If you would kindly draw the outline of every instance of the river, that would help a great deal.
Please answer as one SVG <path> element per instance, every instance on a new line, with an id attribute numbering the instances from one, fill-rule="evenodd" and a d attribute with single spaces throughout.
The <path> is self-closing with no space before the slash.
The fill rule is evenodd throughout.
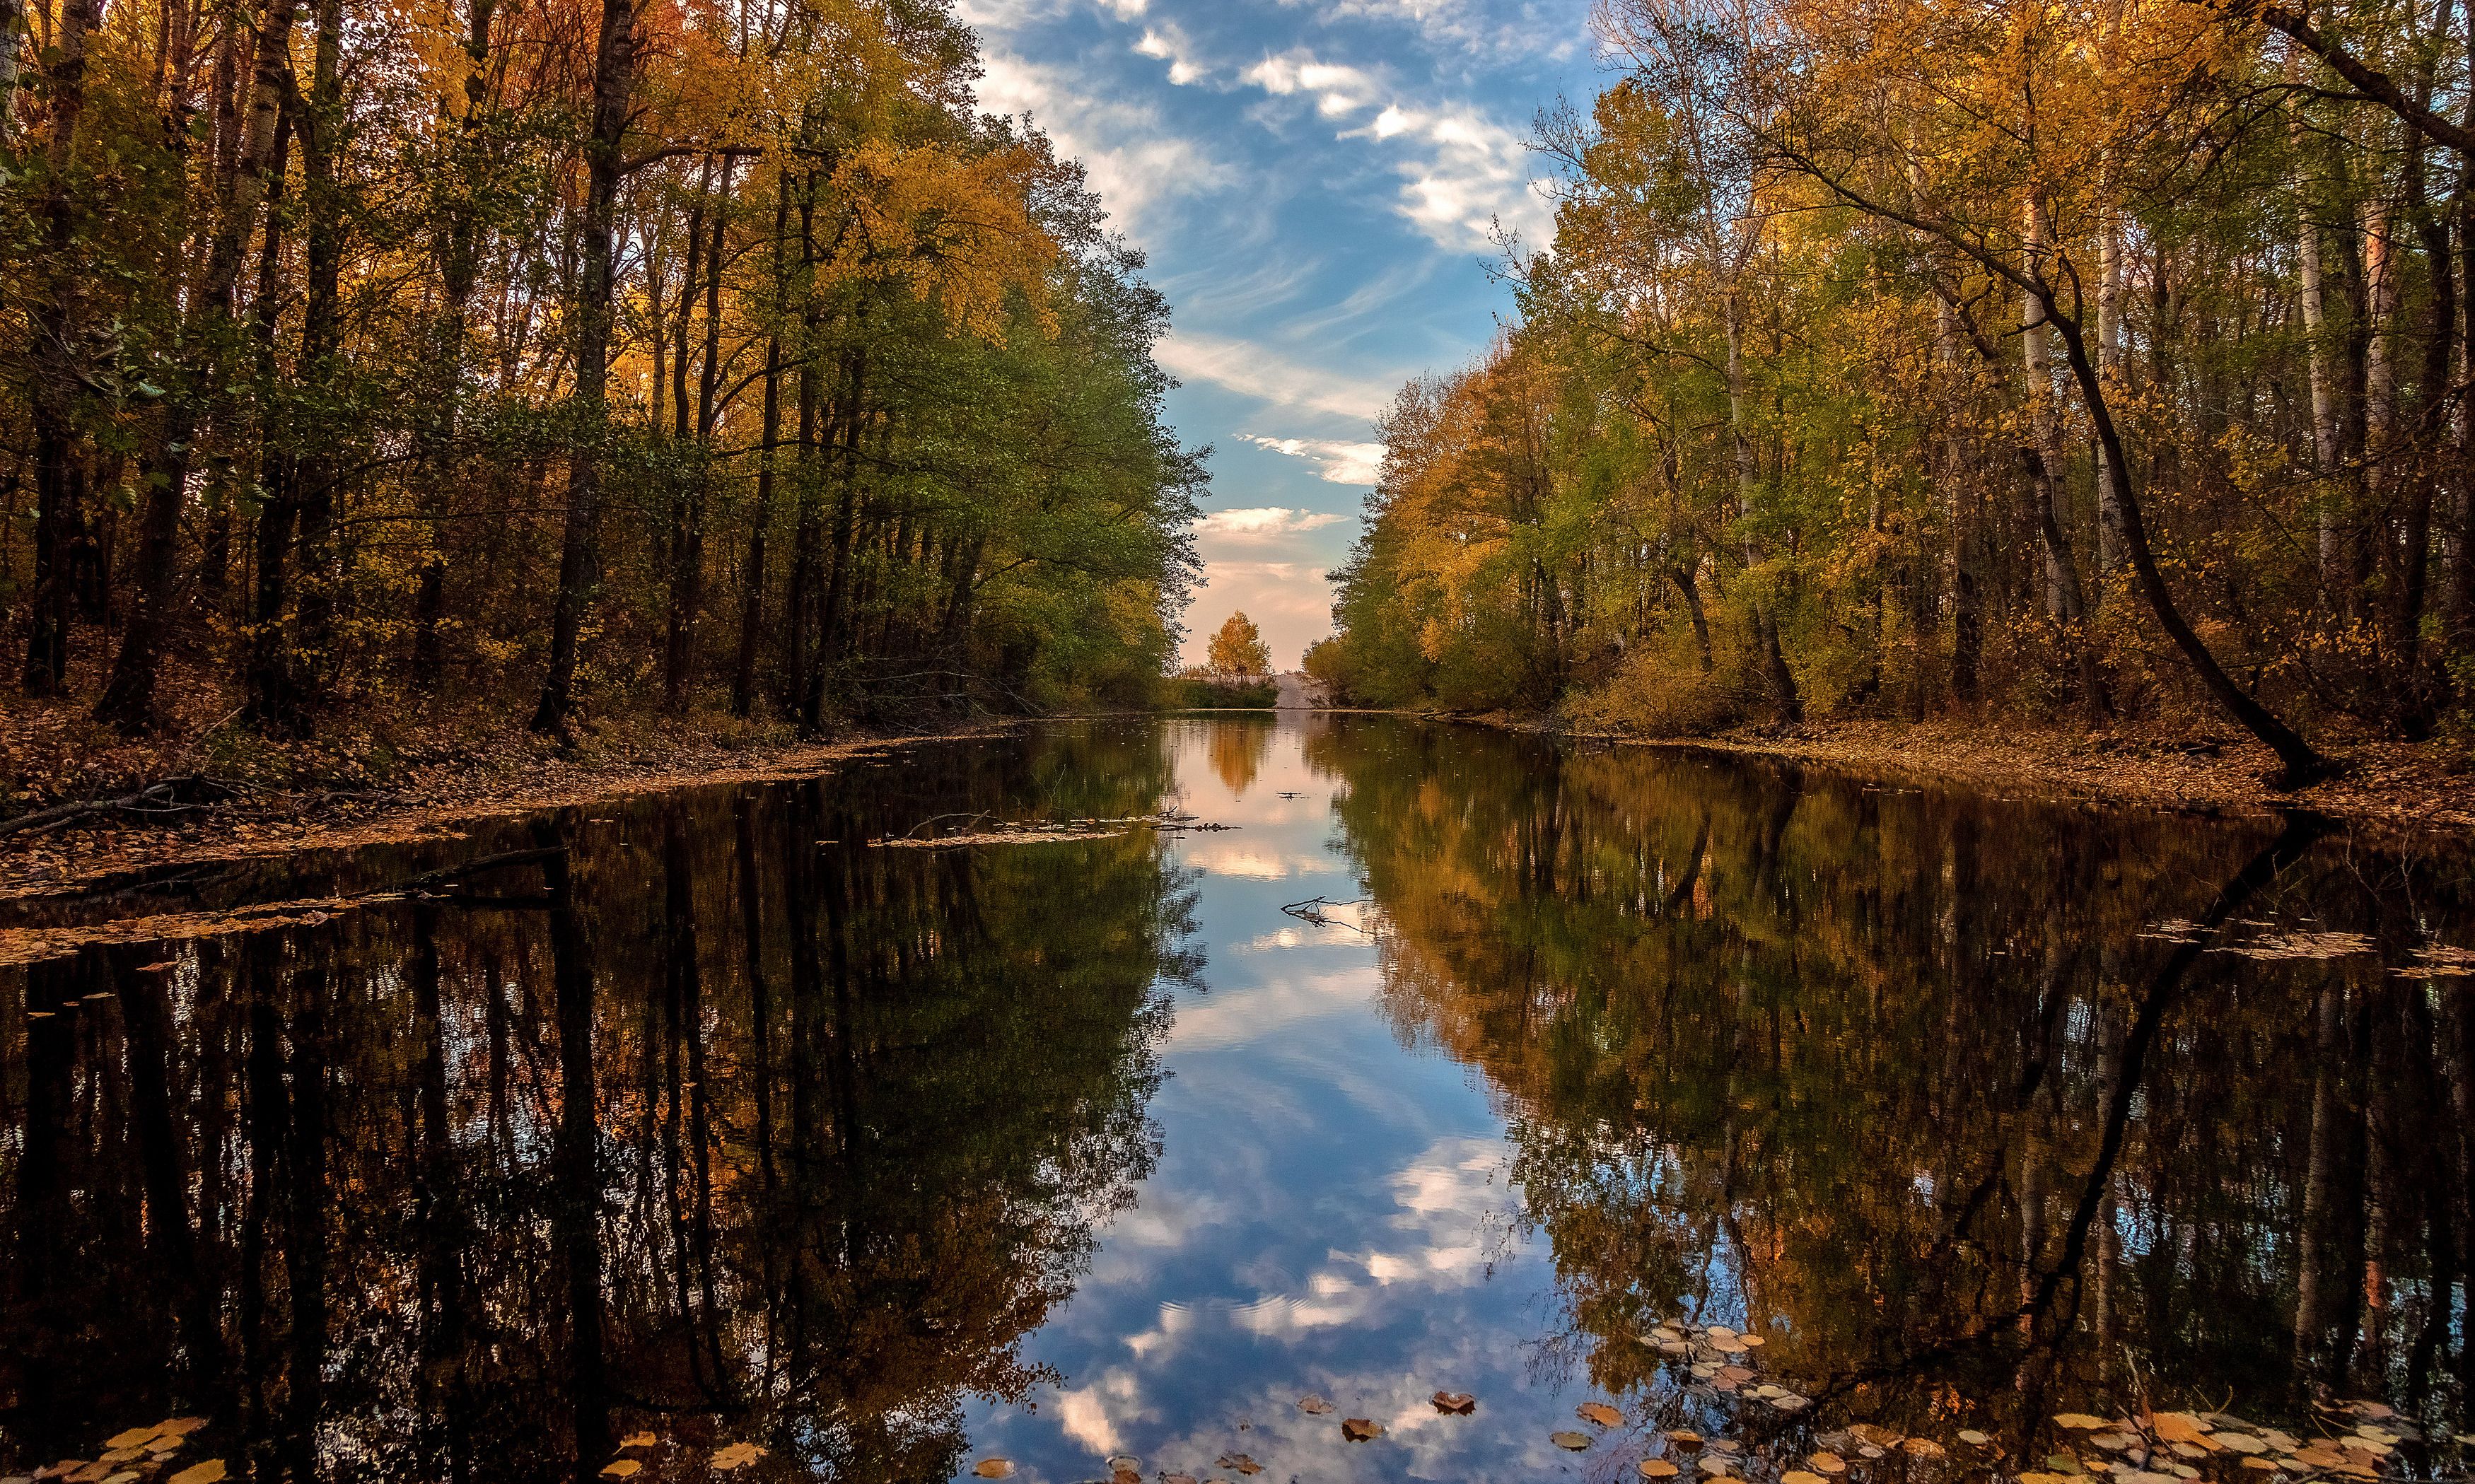
<path id="1" fill-rule="evenodd" d="M 2463 843 L 2377 841 L 2314 819 L 2217 819 L 1878 784 L 1780 764 L 1596 747 L 1387 718 L 1291 715 L 1058 724 L 1013 737 L 889 748 L 803 782 L 693 789 L 389 847 L 141 878 L 109 897 L 16 904 L 1 926 L 48 928 L 58 952 L 0 980 L 0 1475 L 75 1460 L 83 1476 L 385 1479 L 1154 1478 L 1634 1480 L 1643 1461 L 1765 1483 L 1843 1461 L 1859 1481 L 2102 1472 L 2135 1484 L 2463 1472 L 2475 1047 L 2475 891 Z M 2144 1407 L 2195 1410 L 2210 1442 L 2127 1427 Z"/>

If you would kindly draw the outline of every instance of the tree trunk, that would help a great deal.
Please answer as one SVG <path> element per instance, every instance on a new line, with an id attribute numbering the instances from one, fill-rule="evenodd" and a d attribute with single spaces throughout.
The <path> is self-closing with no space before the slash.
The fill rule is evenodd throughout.
<path id="1" fill-rule="evenodd" d="M 441 668 L 446 566 L 441 545 L 448 492 L 459 464 L 453 446 L 458 435 L 470 327 L 470 302 L 479 275 L 481 231 L 478 212 L 459 201 L 450 213 L 434 249 L 441 283 L 441 303 L 433 339 L 439 396 L 435 424 L 425 426 L 420 438 L 427 446 L 419 462 L 427 477 L 419 504 L 426 544 L 415 593 L 411 681 L 418 690 L 435 689 Z M 459 137 L 459 169 L 477 169 L 473 152 L 487 114 L 487 71 L 496 0 L 469 0 L 467 12 L 465 104 Z"/>
<path id="2" fill-rule="evenodd" d="M 548 668 L 531 729 L 540 734 L 565 734 L 574 709 L 577 649 L 584 615 L 599 577 L 600 452 L 604 435 L 614 274 L 613 246 L 618 189 L 625 168 L 622 149 L 632 93 L 635 11 L 631 0 L 603 0 L 596 49 L 592 132 L 586 149 L 588 182 L 580 247 L 582 258 L 575 297 L 576 429 L 570 440 L 567 499 Z"/>
<path id="3" fill-rule="evenodd" d="M 758 471 L 743 589 L 742 618 L 733 684 L 732 715 L 745 718 L 753 709 L 755 673 L 764 612 L 769 529 L 774 518 L 776 455 L 779 435 L 782 359 L 781 322 L 787 311 L 789 185 L 787 176 L 778 179 L 773 242 L 774 263 L 773 322 L 767 340 Z"/>
<path id="4" fill-rule="evenodd" d="M 29 409 L 33 425 L 37 501 L 34 580 L 22 688 L 31 694 L 53 694 L 66 683 L 70 636 L 75 620 L 73 553 L 85 530 L 85 468 L 72 425 L 72 391 L 78 381 L 67 360 L 78 338 L 84 300 L 83 286 L 69 257 L 75 235 L 75 205 L 67 177 L 75 161 L 78 128 L 84 111 L 88 37 L 102 26 L 104 0 L 64 0 L 49 52 L 51 131 L 45 147 L 44 291 L 34 311 L 38 371 Z M 7 139 L 24 8 L 14 0 L 0 0 L 0 53 L 6 53 L 5 86 L 0 86 L 0 140 Z"/>
<path id="5" fill-rule="evenodd" d="M 254 73 L 233 175 L 196 296 L 193 321 L 185 335 L 183 383 L 169 390 L 157 447 L 141 473 L 144 495 L 135 596 L 110 682 L 95 708 L 96 718 L 131 734 L 147 730 L 155 723 L 155 688 L 173 585 L 180 520 L 195 440 L 203 428 L 214 377 L 215 325 L 230 318 L 239 268 L 264 192 L 289 71 L 289 46 L 299 0 L 267 0 L 257 33 Z"/>

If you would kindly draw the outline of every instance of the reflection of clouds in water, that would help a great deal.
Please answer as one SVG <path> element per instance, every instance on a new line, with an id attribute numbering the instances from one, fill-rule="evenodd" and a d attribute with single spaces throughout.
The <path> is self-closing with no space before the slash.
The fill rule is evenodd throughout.
<path id="1" fill-rule="evenodd" d="M 1220 990 L 1207 1000 L 1191 1000 L 1178 1006 L 1164 1047 L 1183 1053 L 1239 1046 L 1271 1038 L 1304 1022 L 1362 1008 L 1374 993 L 1373 970 L 1369 965 L 1329 974 L 1275 980 L 1257 987 Z"/>
<path id="2" fill-rule="evenodd" d="M 1338 864 L 1320 854 L 1287 853 L 1241 844 L 1189 844 L 1184 855 L 1185 864 L 1210 874 L 1263 881 L 1284 880 L 1293 876 L 1337 874 L 1344 868 Z"/>
<path id="3" fill-rule="evenodd" d="M 1153 1410 L 1143 1404 L 1141 1383 L 1122 1365 L 1114 1365 L 1090 1385 L 1057 1392 L 1057 1427 L 1102 1460 L 1115 1452 L 1126 1452 L 1126 1429 L 1153 1416 Z"/>
<path id="4" fill-rule="evenodd" d="M 1293 926 L 1268 932 L 1234 945 L 1226 951 L 1238 954 L 1259 954 L 1304 947 L 1350 946 L 1368 942 L 1365 935 L 1336 920 L 1322 927 L 1302 921 Z"/>

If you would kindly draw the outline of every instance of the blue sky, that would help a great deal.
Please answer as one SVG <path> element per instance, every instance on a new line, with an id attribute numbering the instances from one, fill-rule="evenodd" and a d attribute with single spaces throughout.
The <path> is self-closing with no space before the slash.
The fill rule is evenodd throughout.
<path id="1" fill-rule="evenodd" d="M 1118 230 L 1150 255 L 1150 276 L 1173 303 L 1176 326 L 1159 357 L 1182 382 L 1168 408 L 1184 441 L 1213 446 L 1214 487 L 1199 535 L 1207 580 L 1187 619 L 1188 658 L 1234 607 L 1257 619 L 1284 669 L 1329 627 L 1327 571 L 1345 558 L 1381 450 L 1372 422 L 1409 376 L 1466 363 L 1491 337 L 1508 296 L 1489 276 L 1493 222 L 1540 242 L 1550 212 L 1532 183 L 1542 163 L 1526 146 L 1536 111 L 1562 92 L 1583 101 L 1596 90 L 1583 0 L 958 0 L 983 42 L 982 107 L 1032 118 L 1088 169 Z"/>

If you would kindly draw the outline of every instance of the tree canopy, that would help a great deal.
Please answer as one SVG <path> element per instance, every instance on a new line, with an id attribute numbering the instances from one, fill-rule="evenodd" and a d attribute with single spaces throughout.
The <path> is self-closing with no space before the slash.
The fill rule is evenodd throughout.
<path id="1" fill-rule="evenodd" d="M 2466 734 L 2475 636 L 2475 432 L 2464 408 L 2475 199 L 2462 144 L 2418 120 L 2466 91 L 2469 24 L 2453 0 L 2355 0 L 2300 16 L 2151 0 L 2085 7 L 1735 0 L 1611 0 L 1598 10 L 1598 42 L 1618 77 L 1588 108 L 1550 111 L 1538 141 L 1557 169 L 1554 243 L 1509 259 L 1521 316 L 1474 365 L 1404 387 L 1385 422 L 1388 451 L 1361 544 L 1336 578 L 1338 634 L 1310 667 L 1364 701 L 1478 707 L 1564 707 L 1609 725 L 1685 733 L 1747 718 L 2003 713 L 2234 723 L 2276 748 L 2291 775 L 2320 768 L 2318 736 Z"/>
<path id="2" fill-rule="evenodd" d="M 5 1 L 0 116 L 0 604 L 23 692 L 133 732 L 196 727 L 228 715 L 296 736 L 337 717 L 462 702 L 564 733 L 583 712 L 727 710 L 806 727 L 930 708 L 1143 698 L 1165 667 L 1195 560 L 1188 532 L 1205 467 L 1162 421 L 1167 378 L 1151 355 L 1168 313 L 1072 163 L 1027 123 L 975 110 L 976 41 L 940 0 L 555 0 L 516 9 L 485 0 Z"/>

